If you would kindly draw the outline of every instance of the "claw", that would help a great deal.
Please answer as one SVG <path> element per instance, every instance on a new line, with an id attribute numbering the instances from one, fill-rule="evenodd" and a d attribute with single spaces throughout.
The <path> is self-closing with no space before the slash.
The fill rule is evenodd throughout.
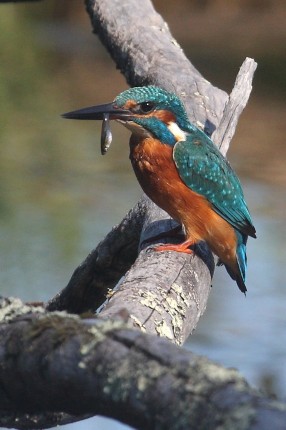
<path id="1" fill-rule="evenodd" d="M 193 250 L 189 249 L 190 246 L 194 245 L 194 241 L 190 240 L 187 240 L 180 244 L 174 245 L 175 244 L 171 244 L 161 245 L 154 248 L 154 250 L 159 252 L 166 251 L 171 251 L 180 252 L 188 254 L 193 254 Z"/>

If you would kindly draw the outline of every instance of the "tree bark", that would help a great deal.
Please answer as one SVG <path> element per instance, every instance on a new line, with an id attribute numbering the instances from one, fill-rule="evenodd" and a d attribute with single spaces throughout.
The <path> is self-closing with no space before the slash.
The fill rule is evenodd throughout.
<path id="1" fill-rule="evenodd" d="M 175 430 L 198 429 L 243 429 L 252 430 L 285 429 L 286 406 L 275 401 L 266 399 L 250 387 L 236 370 L 224 368 L 174 345 L 162 338 L 145 334 L 132 328 L 122 320 L 81 319 L 77 316 L 69 316 L 63 313 L 48 313 L 39 307 L 32 309 L 25 305 L 22 310 L 17 300 L 13 311 L 13 300 L 0 302 L 2 316 L 4 321 L 0 327 L 0 390 L 2 417 L 6 412 L 6 427 L 27 428 L 25 423 L 8 422 L 9 412 L 36 414 L 40 411 L 46 414 L 52 411 L 64 411 L 76 415 L 101 414 L 117 419 L 138 429 Z M 34 428 L 47 427 L 46 423 L 34 416 Z M 52 426 L 56 422 L 53 416 Z"/>

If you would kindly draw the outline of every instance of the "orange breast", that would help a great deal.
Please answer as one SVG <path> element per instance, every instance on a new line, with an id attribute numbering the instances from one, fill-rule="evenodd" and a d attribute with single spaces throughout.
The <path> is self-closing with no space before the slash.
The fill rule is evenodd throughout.
<path id="1" fill-rule="evenodd" d="M 140 184 L 145 193 L 160 207 L 168 213 L 173 218 L 184 225 L 187 238 L 191 238 L 195 241 L 205 240 L 209 245 L 215 254 L 219 256 L 223 262 L 230 264 L 235 257 L 236 251 L 236 236 L 233 228 L 212 209 L 212 205 L 205 197 L 194 192 L 184 184 L 179 175 L 173 159 L 173 149 L 170 145 L 162 144 L 158 140 L 151 138 L 140 139 L 133 134 L 130 141 L 130 157 L 135 173 Z"/>

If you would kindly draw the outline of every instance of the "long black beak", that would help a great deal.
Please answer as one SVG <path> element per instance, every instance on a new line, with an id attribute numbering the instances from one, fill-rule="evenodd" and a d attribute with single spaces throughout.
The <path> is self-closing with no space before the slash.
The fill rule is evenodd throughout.
<path id="1" fill-rule="evenodd" d="M 124 119 L 128 120 L 132 115 L 130 111 L 118 108 L 112 103 L 108 103 L 110 104 L 105 104 L 101 105 L 88 107 L 74 111 L 62 114 L 62 117 L 67 119 L 90 120 L 103 120 L 103 114 L 109 114 L 109 118 L 114 120 L 119 119 Z"/>

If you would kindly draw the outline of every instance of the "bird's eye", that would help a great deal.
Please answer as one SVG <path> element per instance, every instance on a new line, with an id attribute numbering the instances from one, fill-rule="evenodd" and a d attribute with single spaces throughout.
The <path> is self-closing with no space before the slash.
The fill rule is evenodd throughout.
<path id="1" fill-rule="evenodd" d="M 139 108 L 142 113 L 148 113 L 152 111 L 154 109 L 155 105 L 153 102 L 149 101 L 145 102 L 144 102 L 139 105 Z"/>

